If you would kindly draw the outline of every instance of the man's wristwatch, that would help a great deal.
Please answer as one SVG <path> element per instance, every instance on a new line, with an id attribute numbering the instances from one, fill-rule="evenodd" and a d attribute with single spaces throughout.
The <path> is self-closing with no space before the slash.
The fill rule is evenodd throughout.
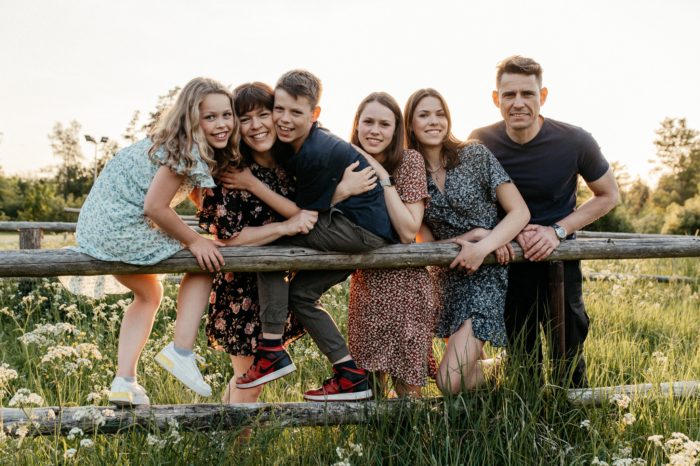
<path id="1" fill-rule="evenodd" d="M 567 233 L 566 229 L 556 224 L 552 224 L 554 225 L 551 225 L 554 230 L 557 237 L 560 241 L 564 241 L 566 239 Z"/>
<path id="2" fill-rule="evenodd" d="M 379 182 L 379 185 L 383 187 L 388 186 L 395 186 L 395 182 L 393 176 L 388 176 L 388 177 L 384 179 Z"/>

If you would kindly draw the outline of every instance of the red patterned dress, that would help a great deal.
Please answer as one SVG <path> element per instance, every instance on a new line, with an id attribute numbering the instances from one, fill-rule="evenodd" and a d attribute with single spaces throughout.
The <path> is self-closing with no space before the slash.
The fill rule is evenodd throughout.
<path id="1" fill-rule="evenodd" d="M 351 355 L 359 366 L 370 371 L 379 371 L 396 377 L 411 385 L 426 386 L 428 376 L 435 378 L 437 366 L 433 353 L 433 332 L 435 321 L 435 305 L 432 285 L 427 268 L 415 268 L 359 270 L 352 275 L 349 303 L 348 330 L 348 344 Z M 425 163 L 421 154 L 414 150 L 405 150 L 401 164 L 394 176 L 397 191 L 403 202 L 413 203 L 425 199 L 427 209 L 430 198 L 427 186 Z"/>

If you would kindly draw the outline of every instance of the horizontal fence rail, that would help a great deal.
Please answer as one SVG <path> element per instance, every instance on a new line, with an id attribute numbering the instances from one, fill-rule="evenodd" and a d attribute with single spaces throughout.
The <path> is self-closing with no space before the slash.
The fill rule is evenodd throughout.
<path id="1" fill-rule="evenodd" d="M 291 270 L 324 270 L 438 266 L 448 266 L 460 252 L 460 246 L 453 243 L 424 243 L 422 244 L 394 245 L 380 248 L 370 252 L 354 254 L 320 251 L 311 249 L 281 246 L 249 247 L 228 247 L 219 249 L 226 263 L 221 270 L 243 272 Z M 0 251 L 0 277 L 47 277 L 61 275 L 91 275 L 202 272 L 193 255 L 186 249 L 154 265 L 135 265 L 118 262 L 103 261 L 66 249 L 54 250 L 12 250 Z M 692 237 L 683 241 L 656 239 L 565 241 L 545 260 L 549 261 L 609 259 L 631 259 L 677 257 L 700 257 L 700 238 Z M 521 249 L 516 243 L 512 243 L 515 251 L 515 259 L 510 262 L 526 262 Z M 484 264 L 496 263 L 495 255 L 491 254 L 485 259 Z"/>
<path id="2" fill-rule="evenodd" d="M 0 231 L 40 230 L 44 231 L 61 232 L 76 232 L 77 223 L 73 222 L 0 222 Z M 198 227 L 198 222 L 194 216 L 192 220 L 181 217 L 186 224 L 201 233 L 205 232 Z"/>
<path id="3" fill-rule="evenodd" d="M 132 409 L 123 409 L 112 406 L 96 406 L 63 408 L 53 407 L 26 409 L 5 408 L 0 410 L 1 428 L 13 435 L 22 426 L 28 427 L 30 436 L 49 435 L 67 435 L 72 428 L 80 428 L 85 434 L 100 433 L 115 433 L 137 426 L 167 430 L 169 419 L 176 419 L 180 425 L 193 429 L 220 429 L 227 430 L 255 422 L 285 426 L 307 427 L 357 424 L 384 416 L 397 417 L 403 412 L 418 409 L 431 409 L 465 411 L 465 403 L 453 402 L 437 397 L 412 400 L 404 399 L 358 402 L 243 403 L 226 405 L 218 404 L 196 404 L 139 406 Z M 700 382 L 687 381 L 672 383 L 631 385 L 585 389 L 568 389 L 567 398 L 576 406 L 600 407 L 606 403 L 613 394 L 625 394 L 632 399 L 655 397 L 698 397 L 700 393 Z M 104 425 L 99 425 L 94 421 L 104 419 Z M 85 416 L 84 411 L 91 411 L 92 415 Z"/>

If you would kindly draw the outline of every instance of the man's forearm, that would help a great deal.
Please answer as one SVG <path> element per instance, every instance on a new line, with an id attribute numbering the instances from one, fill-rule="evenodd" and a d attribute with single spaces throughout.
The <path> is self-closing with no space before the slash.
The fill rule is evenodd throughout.
<path id="1" fill-rule="evenodd" d="M 613 193 L 594 196 L 584 203 L 579 208 L 563 219 L 556 223 L 562 227 L 570 234 L 593 222 L 603 216 L 615 207 L 618 201 L 618 197 Z"/>

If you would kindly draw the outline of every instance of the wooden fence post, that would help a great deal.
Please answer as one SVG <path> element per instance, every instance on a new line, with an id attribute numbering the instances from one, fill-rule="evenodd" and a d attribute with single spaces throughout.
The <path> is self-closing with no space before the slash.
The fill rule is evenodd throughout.
<path id="1" fill-rule="evenodd" d="M 549 304 L 550 308 L 549 327 L 551 330 L 550 340 L 553 345 L 554 369 L 554 373 L 558 382 L 562 383 L 566 373 L 565 359 L 566 355 L 565 326 L 565 303 L 564 280 L 564 262 L 555 260 L 550 262 L 549 271 L 549 296 L 550 300 Z"/>
<path id="2" fill-rule="evenodd" d="M 41 249 L 42 230 L 37 228 L 33 228 L 29 229 L 19 229 L 19 237 L 20 249 Z"/>

